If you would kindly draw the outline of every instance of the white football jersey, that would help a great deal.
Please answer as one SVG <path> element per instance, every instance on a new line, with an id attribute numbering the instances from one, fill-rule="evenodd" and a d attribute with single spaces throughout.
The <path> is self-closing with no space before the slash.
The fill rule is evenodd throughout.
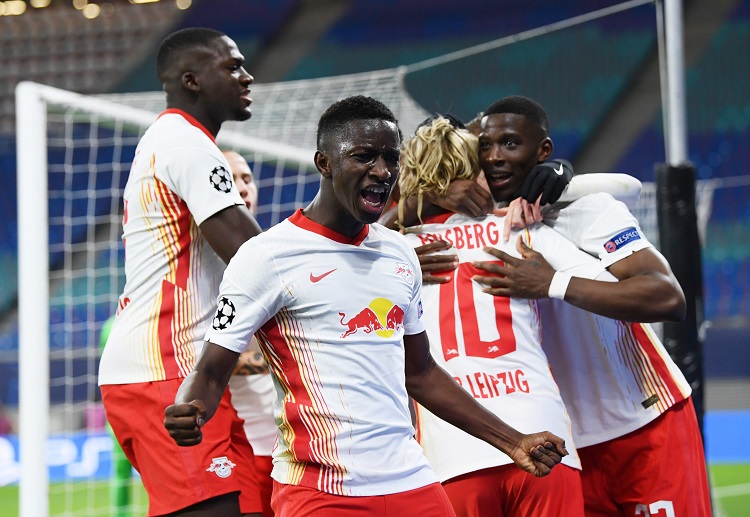
<path id="1" fill-rule="evenodd" d="M 99 374 L 99 385 L 147 382 L 184 377 L 193 369 L 197 347 L 202 345 L 202 338 L 215 309 L 215 297 L 225 266 L 204 238 L 198 225 L 212 215 L 230 206 L 244 204 L 234 185 L 229 166 L 210 133 L 194 118 L 180 110 L 170 109 L 162 113 L 139 142 L 124 193 L 124 235 L 126 284 L 119 300 L 118 311 L 101 359 Z"/>
<path id="2" fill-rule="evenodd" d="M 405 360 L 402 337 L 424 331 L 420 318 L 421 277 L 416 253 L 401 235 L 380 225 L 368 225 L 352 240 L 311 221 L 299 209 L 293 216 L 244 244 L 228 265 L 220 290 L 217 311 L 205 340 L 241 353 L 254 333 L 259 342 L 275 384 L 274 415 L 279 426 L 272 477 L 281 483 L 307 486 L 332 494 L 352 496 L 390 494 L 418 488 L 437 481 L 414 437 L 405 385 Z"/>
<path id="3" fill-rule="evenodd" d="M 488 276 L 486 272 L 473 267 L 472 261 L 499 261 L 482 250 L 485 245 L 495 247 L 515 257 L 521 257 L 516 248 L 518 236 L 523 233 L 528 245 L 543 254 L 554 268 L 584 278 L 611 278 L 601 264 L 548 227 L 538 224 L 522 232 L 513 232 L 508 243 L 502 243 L 503 218 L 492 216 L 473 218 L 458 214 L 446 214 L 427 220 L 423 226 L 411 229 L 419 232 L 405 234 L 414 247 L 438 240 L 448 241 L 454 246 L 443 253 L 458 254 L 459 268 L 450 273 L 450 283 L 423 285 L 424 321 L 435 360 L 454 377 L 459 384 L 479 402 L 510 425 L 525 433 L 548 430 L 565 439 L 570 453 L 562 462 L 574 468 L 581 468 L 572 436 L 569 419 L 540 342 L 541 332 L 537 301 L 490 296 L 481 291 L 484 286 L 472 280 L 473 275 Z M 473 471 L 511 463 L 511 459 L 490 445 L 439 419 L 424 408 L 419 407 L 420 442 L 431 465 L 442 481 Z"/>
<path id="4" fill-rule="evenodd" d="M 542 342 L 572 421 L 576 443 L 580 447 L 597 444 L 622 436 L 647 424 L 672 406 L 690 396 L 691 388 L 650 325 L 617 321 L 585 311 L 559 300 L 546 299 L 540 302 L 543 329 Z M 652 246 L 642 232 L 636 219 L 625 206 L 607 194 L 593 194 L 580 198 L 544 221 L 580 248 L 597 257 L 608 266 L 639 250 Z"/>

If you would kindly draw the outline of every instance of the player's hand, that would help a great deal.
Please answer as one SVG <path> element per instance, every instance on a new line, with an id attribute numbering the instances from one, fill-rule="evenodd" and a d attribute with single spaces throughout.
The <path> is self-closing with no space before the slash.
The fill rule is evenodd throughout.
<path id="1" fill-rule="evenodd" d="M 474 261 L 473 265 L 477 268 L 496 276 L 473 276 L 473 280 L 488 287 L 483 288 L 483 292 L 498 296 L 532 299 L 547 298 L 549 290 L 549 286 L 555 271 L 542 255 L 528 247 L 520 234 L 516 246 L 522 258 L 513 257 L 502 251 L 491 247 L 485 247 L 484 251 L 502 261 L 504 265 L 489 261 Z"/>
<path id="2" fill-rule="evenodd" d="M 415 248 L 421 267 L 423 284 L 439 284 L 449 282 L 452 276 L 444 274 L 456 269 L 459 263 L 457 255 L 453 254 L 441 254 L 435 253 L 451 248 L 451 244 L 445 241 L 436 241 Z"/>
<path id="3" fill-rule="evenodd" d="M 168 430 L 169 434 L 179 446 L 193 446 L 202 442 L 202 433 L 201 429 L 206 421 L 206 409 L 204 403 L 200 400 L 194 400 L 188 403 L 170 405 L 166 408 L 165 413 L 164 427 Z"/>
<path id="4" fill-rule="evenodd" d="M 465 179 L 457 179 L 450 184 L 444 196 L 439 197 L 435 196 L 429 196 L 432 202 L 440 207 L 452 212 L 456 212 L 473 217 L 477 217 L 491 213 L 494 203 L 492 196 L 489 191 L 476 181 Z"/>
<path id="5" fill-rule="evenodd" d="M 533 204 L 522 198 L 516 198 L 506 207 L 498 208 L 492 211 L 494 214 L 505 218 L 503 234 L 503 241 L 508 242 L 513 228 L 520 229 L 536 222 L 540 222 L 544 219 L 541 210 L 541 194 Z"/>
<path id="6" fill-rule="evenodd" d="M 565 441 L 561 438 L 549 432 L 541 432 L 532 434 L 524 435 L 509 455 L 516 465 L 523 470 L 532 474 L 537 477 L 542 477 L 548 475 L 554 466 L 560 463 L 563 457 L 569 454 L 565 447 Z"/>
<path id="7" fill-rule="evenodd" d="M 573 169 L 568 161 L 557 159 L 550 161 L 538 164 L 528 173 L 523 182 L 516 195 L 523 198 L 532 203 L 541 195 L 541 205 L 553 203 L 557 201 L 573 176 Z"/>

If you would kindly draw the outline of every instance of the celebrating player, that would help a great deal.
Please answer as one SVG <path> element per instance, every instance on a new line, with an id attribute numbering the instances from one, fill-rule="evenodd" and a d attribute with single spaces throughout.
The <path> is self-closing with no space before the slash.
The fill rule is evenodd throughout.
<path id="1" fill-rule="evenodd" d="M 333 104 L 320 118 L 315 163 L 321 175 L 320 191 L 310 205 L 243 246 L 228 267 L 219 294 L 219 306 L 197 365 L 181 386 L 173 406 L 167 407 L 165 425 L 178 445 L 201 444 L 204 429 L 212 418 L 238 356 L 255 333 L 269 364 L 277 393 L 274 410 L 279 427 L 278 444 L 274 451 L 274 510 L 279 517 L 385 515 L 385 507 L 400 509 L 391 515 L 434 516 L 453 515 L 452 508 L 413 435 L 408 406 L 408 394 L 435 414 L 507 453 L 519 467 L 537 476 L 547 475 L 566 453 L 563 440 L 550 433 L 521 434 L 481 406 L 432 360 L 421 317 L 421 280 L 416 254 L 401 235 L 376 224 L 398 175 L 401 138 L 395 117 L 381 102 L 357 95 Z"/>
<path id="2" fill-rule="evenodd" d="M 115 320 L 101 359 L 99 378 L 107 418 L 128 459 L 140 473 L 149 498 L 148 515 L 238 515 L 261 511 L 253 463 L 253 454 L 226 389 L 219 396 L 215 418 L 203 430 L 205 438 L 199 448 L 178 448 L 163 427 L 164 410 L 173 400 L 184 377 L 193 369 L 206 327 L 216 309 L 215 298 L 225 265 L 243 242 L 261 232 L 233 185 L 228 163 L 214 142 L 223 122 L 251 117 L 249 89 L 253 79 L 243 67 L 244 58 L 233 41 L 221 32 L 197 27 L 174 32 L 161 43 L 157 57 L 157 73 L 167 95 L 167 108 L 140 139 L 124 193 L 124 232 L 126 281 Z"/>
<path id="3" fill-rule="evenodd" d="M 435 361 L 448 371 L 464 389 L 483 405 L 519 430 L 530 430 L 545 425 L 565 439 L 570 455 L 547 477 L 536 480 L 515 469 L 507 456 L 420 408 L 420 440 L 428 460 L 442 482 L 458 516 L 537 515 L 578 517 L 584 512 L 578 461 L 570 434 L 570 421 L 541 347 L 538 311 L 535 302 L 511 299 L 494 304 L 470 278 L 480 272 L 472 266 L 472 261 L 492 259 L 482 249 L 489 245 L 502 245 L 503 219 L 492 215 L 475 218 L 431 207 L 431 217 L 421 217 L 425 224 L 404 230 L 406 237 L 416 246 L 424 246 L 432 242 L 449 242 L 460 263 L 456 270 L 444 273 L 447 283 L 423 286 L 424 318 Z M 420 128 L 404 146 L 399 184 L 403 204 L 422 194 L 434 198 L 439 197 L 454 180 L 474 180 L 479 172 L 476 137 L 449 119 L 438 117 Z M 569 273 L 594 278 L 600 276 L 611 277 L 599 263 L 548 227 L 537 225 L 524 234 L 528 241 L 554 259 L 556 267 Z M 512 245 L 503 245 L 509 253 L 517 255 Z"/>
<path id="4" fill-rule="evenodd" d="M 543 344 L 573 423 L 574 436 L 583 465 L 582 476 L 587 517 L 653 515 L 665 509 L 666 514 L 695 517 L 711 515 L 710 500 L 702 442 L 688 384 L 651 327 L 641 321 L 679 321 L 684 314 L 686 300 L 665 258 L 649 243 L 627 208 L 607 194 L 592 194 L 546 215 L 544 221 L 599 260 L 620 282 L 603 284 L 557 272 L 537 253 L 518 241 L 521 260 L 498 250 L 491 253 L 506 264 L 476 264 L 493 275 L 480 274 L 477 278 L 493 295 L 529 298 L 556 298 L 541 300 Z M 546 159 L 551 143 L 546 112 L 539 104 L 525 97 L 514 96 L 499 100 L 484 111 L 479 138 L 480 162 L 495 200 L 510 201 L 514 193 L 513 184 L 519 184 L 535 164 Z M 674 454 L 674 443 L 679 443 L 680 454 Z"/>

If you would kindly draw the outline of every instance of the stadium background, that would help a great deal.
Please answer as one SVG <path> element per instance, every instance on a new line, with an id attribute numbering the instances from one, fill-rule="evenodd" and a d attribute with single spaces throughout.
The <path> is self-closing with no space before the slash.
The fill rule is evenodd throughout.
<path id="1" fill-rule="evenodd" d="M 139 5 L 123 1 L 79 3 L 79 10 L 66 0 L 35 9 L 46 2 L 0 2 L 0 63 L 6 79 L 0 84 L 0 171 L 4 186 L 0 193 L 0 402 L 11 428 L 1 432 L 14 433 L 18 400 L 17 259 L 17 214 L 13 90 L 19 80 L 29 80 L 89 94 L 160 90 L 153 71 L 156 46 L 163 36 L 176 28 L 201 25 L 221 29 L 235 39 L 247 60 L 247 67 L 259 84 L 331 76 L 405 66 L 620 3 L 594 0 L 520 2 L 479 0 L 458 3 L 445 0 L 380 1 L 354 0 L 164 1 Z M 406 89 L 428 111 L 450 111 L 467 120 L 498 97 L 519 92 L 539 100 L 548 109 L 557 156 L 571 159 L 577 172 L 624 171 L 644 181 L 654 181 L 654 165 L 665 160 L 658 82 L 653 6 L 645 5 L 583 26 L 407 74 Z M 750 408 L 750 358 L 744 350 L 750 336 L 750 128 L 750 5 L 749 0 L 684 1 L 688 147 L 699 180 L 717 180 L 702 248 L 705 314 L 704 339 L 708 456 L 729 464 L 737 458 L 723 457 L 711 439 L 712 424 L 738 426 Z M 262 105 L 265 99 L 255 95 L 255 105 Z"/>

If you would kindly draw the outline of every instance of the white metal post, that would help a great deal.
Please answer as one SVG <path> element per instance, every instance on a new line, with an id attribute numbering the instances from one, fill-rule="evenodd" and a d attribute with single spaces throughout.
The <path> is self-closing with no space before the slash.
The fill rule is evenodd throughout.
<path id="1" fill-rule="evenodd" d="M 38 84 L 22 82 L 16 88 L 18 238 L 19 314 L 19 402 L 20 478 L 19 503 L 20 517 L 47 517 L 49 513 L 48 473 L 46 459 L 46 444 L 49 426 L 49 278 L 47 179 L 46 110 Z"/>
<path id="2" fill-rule="evenodd" d="M 668 106 L 665 113 L 668 118 L 668 126 L 667 163 L 671 166 L 685 165 L 688 161 L 687 146 L 687 132 L 684 63 L 684 40 L 682 0 L 664 0 L 665 10 L 664 15 L 667 69 Z"/>

